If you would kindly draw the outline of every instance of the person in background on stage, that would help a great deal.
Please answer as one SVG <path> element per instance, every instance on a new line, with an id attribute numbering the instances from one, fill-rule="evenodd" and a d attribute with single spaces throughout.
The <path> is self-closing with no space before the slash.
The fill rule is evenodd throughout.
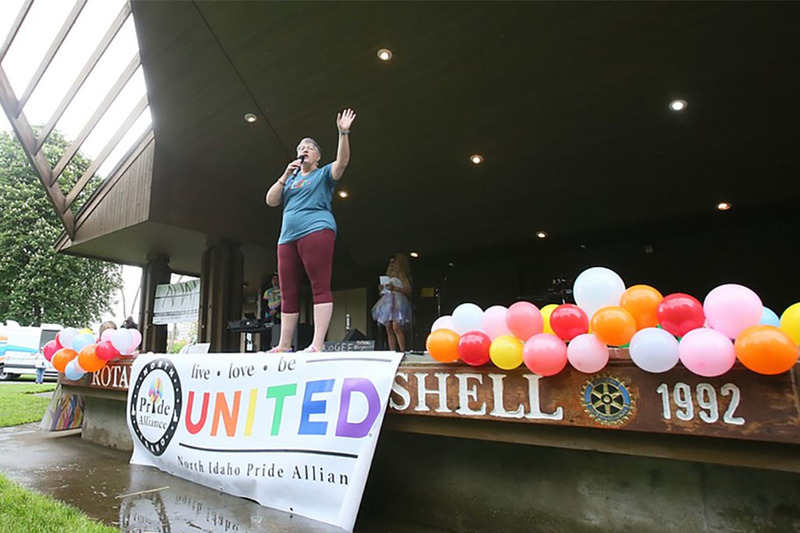
<path id="1" fill-rule="evenodd" d="M 386 328 L 389 350 L 405 352 L 406 347 L 404 327 L 411 321 L 411 304 L 409 298 L 411 294 L 411 278 L 408 257 L 404 254 L 397 253 L 391 257 L 386 271 L 388 282 L 378 286 L 382 296 L 372 308 L 372 317 Z"/>
<path id="2" fill-rule="evenodd" d="M 278 273 L 273 273 L 271 280 L 271 286 L 266 289 L 263 295 L 263 298 L 266 302 L 266 306 L 265 319 L 268 320 L 274 324 L 280 323 L 281 292 L 279 285 L 279 278 Z"/>
<path id="3" fill-rule="evenodd" d="M 98 338 L 102 339 L 103 332 L 109 329 L 116 330 L 117 328 L 116 324 L 112 321 L 104 321 L 99 327 L 99 329 Z"/>
<path id="4" fill-rule="evenodd" d="M 335 161 L 320 168 L 321 149 L 317 142 L 310 138 L 303 138 L 297 148 L 297 159 L 289 163 L 284 172 L 268 190 L 265 200 L 269 207 L 284 206 L 281 232 L 278 241 L 278 266 L 281 296 L 281 323 L 280 342 L 270 353 L 290 351 L 299 316 L 299 292 L 303 268 L 311 281 L 314 306 L 314 333 L 312 343 L 303 351 L 318 352 L 322 350 L 333 310 L 333 300 L 330 285 L 336 225 L 332 212 L 332 200 L 334 188 L 346 169 L 350 159 L 349 132 L 356 115 L 352 109 L 346 109 L 337 115 L 338 143 Z"/>
<path id="5" fill-rule="evenodd" d="M 138 326 L 134 321 L 132 317 L 133 316 L 128 316 L 123 322 L 121 327 L 127 329 L 137 329 L 138 331 Z"/>

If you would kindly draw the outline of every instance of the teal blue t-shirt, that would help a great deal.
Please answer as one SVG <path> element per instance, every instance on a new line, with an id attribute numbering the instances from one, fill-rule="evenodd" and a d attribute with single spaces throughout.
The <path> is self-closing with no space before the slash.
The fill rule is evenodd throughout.
<path id="1" fill-rule="evenodd" d="M 325 229 L 330 229 L 336 232 L 336 223 L 332 213 L 332 197 L 336 182 L 332 179 L 331 163 L 304 176 L 300 173 L 289 179 L 283 189 L 283 199 L 284 207 L 281 233 L 277 244 L 283 244 L 294 241 L 308 234 Z"/>

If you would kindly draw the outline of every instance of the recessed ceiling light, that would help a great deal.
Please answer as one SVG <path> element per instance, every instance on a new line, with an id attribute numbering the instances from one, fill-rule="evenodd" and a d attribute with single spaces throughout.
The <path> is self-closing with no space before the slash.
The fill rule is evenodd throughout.
<path id="1" fill-rule="evenodd" d="M 474 154 L 470 156 L 470 161 L 474 164 L 479 164 L 483 162 L 484 160 L 483 156 L 479 154 Z"/>
<path id="2" fill-rule="evenodd" d="M 377 51 L 377 57 L 383 61 L 387 61 L 391 59 L 393 55 L 393 54 L 390 49 L 384 48 L 383 48 Z"/>
<path id="3" fill-rule="evenodd" d="M 257 116 L 255 114 L 251 113 L 248 113 L 244 115 L 244 118 L 246 122 L 251 123 L 255 122 L 257 120 Z"/>
<path id="4" fill-rule="evenodd" d="M 411 252 L 409 253 L 410 257 L 414 258 L 418 258 L 419 256 L 420 255 L 416 252 Z"/>
<path id="5" fill-rule="evenodd" d="M 345 198 L 349 197 L 349 193 L 348 192 L 344 190 L 340 190 L 337 195 L 341 198 Z"/>
<path id="6" fill-rule="evenodd" d="M 728 202 L 719 202 L 716 207 L 718 210 L 723 211 L 729 210 L 731 208 L 731 204 Z"/>
<path id="7" fill-rule="evenodd" d="M 540 231 L 536 233 L 536 236 L 541 239 L 543 239 L 547 237 L 548 236 L 546 232 L 542 231 Z"/>
<path id="8" fill-rule="evenodd" d="M 670 101 L 669 108 L 672 110 L 677 112 L 682 111 L 686 108 L 688 104 L 687 104 L 686 100 L 678 99 L 671 102 Z"/>

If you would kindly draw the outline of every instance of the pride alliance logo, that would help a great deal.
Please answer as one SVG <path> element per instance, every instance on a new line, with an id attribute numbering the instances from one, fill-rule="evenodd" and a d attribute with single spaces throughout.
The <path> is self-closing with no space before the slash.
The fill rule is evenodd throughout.
<path id="1" fill-rule="evenodd" d="M 182 410 L 182 393 L 180 379 L 172 362 L 167 359 L 157 359 L 147 364 L 140 373 L 133 387 L 129 418 L 136 437 L 153 455 L 160 456 L 166 450 L 175 434 Z"/>

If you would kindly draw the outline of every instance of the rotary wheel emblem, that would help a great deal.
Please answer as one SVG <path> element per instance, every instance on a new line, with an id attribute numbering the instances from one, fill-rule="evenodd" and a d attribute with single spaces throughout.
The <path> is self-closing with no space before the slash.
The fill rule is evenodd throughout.
<path id="1" fill-rule="evenodd" d="M 613 376 L 603 375 L 585 383 L 582 392 L 582 402 L 584 409 L 591 418 L 602 425 L 618 426 L 626 424 L 635 411 L 634 399 L 623 381 Z"/>

